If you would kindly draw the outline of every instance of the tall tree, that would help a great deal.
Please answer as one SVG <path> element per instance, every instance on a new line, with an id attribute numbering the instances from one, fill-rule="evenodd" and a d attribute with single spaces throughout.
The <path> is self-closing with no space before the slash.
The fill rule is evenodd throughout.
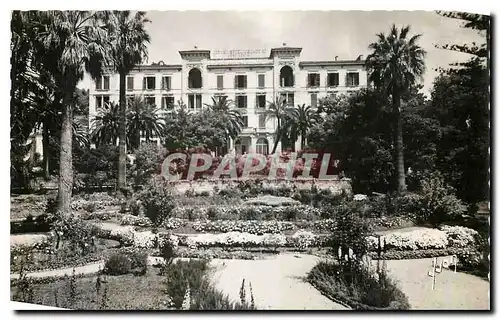
<path id="1" fill-rule="evenodd" d="M 410 26 L 406 26 L 399 30 L 393 24 L 388 35 L 381 33 L 377 35 L 378 40 L 370 44 L 369 47 L 372 51 L 368 56 L 366 62 L 367 69 L 370 71 L 369 80 L 373 82 L 376 87 L 391 96 L 392 100 L 392 110 L 394 115 L 396 144 L 396 151 L 398 182 L 398 194 L 405 193 L 407 188 L 405 178 L 403 134 L 403 123 L 401 113 L 401 96 L 411 88 L 422 76 L 425 70 L 425 65 L 424 60 L 426 53 L 417 43 L 421 36 L 420 34 L 409 37 Z"/>
<path id="2" fill-rule="evenodd" d="M 127 131 L 129 138 L 131 150 L 139 147 L 140 143 L 141 132 L 145 133 L 146 142 L 150 142 L 152 137 L 163 138 L 164 124 L 159 115 L 159 109 L 155 106 L 146 104 L 142 96 L 136 96 L 128 100 L 127 123 Z"/>
<path id="3" fill-rule="evenodd" d="M 306 138 L 311 127 L 315 125 L 318 119 L 318 115 L 316 111 L 313 107 L 303 104 L 297 106 L 292 122 L 293 131 L 296 131 L 299 136 L 300 134 L 301 144 L 301 149 L 305 149 Z"/>
<path id="4" fill-rule="evenodd" d="M 120 108 L 119 138 L 118 189 L 123 190 L 126 185 L 126 140 L 127 136 L 126 129 L 126 75 L 137 65 L 143 62 L 147 57 L 147 48 L 146 44 L 150 42 L 150 37 L 145 28 L 145 24 L 150 22 L 146 17 L 146 12 L 140 11 L 132 15 L 130 11 L 105 11 L 102 15 L 109 33 L 109 48 L 112 64 L 111 62 L 110 67 L 119 74 L 119 104 Z"/>
<path id="5" fill-rule="evenodd" d="M 463 20 L 461 27 L 476 31 L 484 39 L 481 43 L 436 45 L 435 47 L 470 54 L 471 58 L 464 62 L 458 62 L 451 64 L 449 68 L 440 70 L 441 74 L 435 80 L 432 92 L 432 101 L 428 110 L 428 115 L 438 120 L 442 128 L 442 138 L 439 144 L 438 169 L 442 171 L 447 182 L 457 189 L 457 196 L 470 203 L 487 200 L 489 196 L 490 189 L 488 184 L 490 163 L 489 153 L 490 141 L 490 114 L 489 107 L 491 94 L 490 87 L 490 46 L 491 20 L 490 16 L 470 13 L 437 11 L 437 13 L 445 17 Z"/>
<path id="6" fill-rule="evenodd" d="M 276 128 L 274 136 L 275 141 L 274 142 L 273 148 L 271 153 L 274 154 L 276 150 L 278 144 L 286 133 L 286 130 L 290 128 L 284 125 L 287 117 L 292 117 L 292 113 L 294 112 L 294 108 L 289 106 L 288 105 L 285 98 L 279 97 L 273 102 L 268 102 L 268 107 L 265 114 L 267 118 L 272 118 L 276 120 Z"/>
<path id="7" fill-rule="evenodd" d="M 98 146 L 103 145 L 116 145 L 119 135 L 119 105 L 114 102 L 110 102 L 103 107 L 98 109 L 96 115 L 91 124 L 91 141 Z"/>
<path id="8" fill-rule="evenodd" d="M 226 146 L 230 139 L 234 139 L 241 133 L 243 126 L 243 120 L 240 114 L 234 107 L 234 101 L 230 100 L 225 96 L 214 97 L 215 96 L 211 98 L 212 100 L 212 104 L 205 104 L 221 121 L 219 122 L 226 135 Z"/>
<path id="9" fill-rule="evenodd" d="M 106 50 L 104 44 L 106 37 L 105 30 L 99 24 L 98 15 L 87 11 L 40 11 L 37 15 L 38 31 L 37 29 L 38 39 L 46 51 L 43 57 L 43 63 L 53 74 L 55 82 L 62 94 L 62 119 L 60 141 L 59 179 L 58 192 L 58 210 L 67 215 L 70 211 L 73 182 L 72 158 L 73 108 L 74 102 L 73 95 L 78 82 L 83 79 L 84 71 L 88 71 L 93 78 L 97 78 L 101 73 L 103 60 L 106 56 Z"/>

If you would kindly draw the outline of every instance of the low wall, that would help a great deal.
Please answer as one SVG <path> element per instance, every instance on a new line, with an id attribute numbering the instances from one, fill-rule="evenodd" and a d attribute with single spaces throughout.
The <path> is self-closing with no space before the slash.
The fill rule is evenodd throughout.
<path id="1" fill-rule="evenodd" d="M 320 190 L 329 190 L 334 194 L 340 194 L 344 192 L 349 195 L 352 194 L 352 189 L 350 179 L 329 179 L 327 180 L 313 179 L 271 180 L 264 179 L 259 181 L 261 181 L 264 188 L 276 188 L 285 187 L 310 190 L 313 184 Z M 177 192 L 184 193 L 188 190 L 193 190 L 198 193 L 203 192 L 213 193 L 215 187 L 219 190 L 236 188 L 240 182 L 252 180 L 255 179 L 219 179 L 217 180 L 180 180 L 168 182 L 173 186 Z"/>

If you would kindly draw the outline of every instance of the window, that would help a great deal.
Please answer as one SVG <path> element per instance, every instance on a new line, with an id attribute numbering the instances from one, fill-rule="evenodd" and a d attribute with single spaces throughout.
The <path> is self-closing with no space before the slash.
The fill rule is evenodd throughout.
<path id="1" fill-rule="evenodd" d="M 243 124 L 243 128 L 248 128 L 248 116 L 242 116 Z"/>
<path id="2" fill-rule="evenodd" d="M 96 90 L 109 90 L 110 82 L 110 77 L 106 75 L 99 77 L 96 81 Z"/>
<path id="3" fill-rule="evenodd" d="M 235 88 L 237 88 L 242 89 L 247 88 L 247 76 L 245 75 L 236 75 L 235 78 Z"/>
<path id="4" fill-rule="evenodd" d="M 132 76 L 128 76 L 126 80 L 127 86 L 127 90 L 130 91 L 134 90 L 134 77 Z"/>
<path id="5" fill-rule="evenodd" d="M 156 105 L 156 101 L 155 96 L 145 96 L 144 99 L 145 104 L 152 106 L 155 106 Z"/>
<path id="6" fill-rule="evenodd" d="M 319 87 L 320 85 L 320 75 L 317 73 L 310 73 L 312 74 L 308 74 L 308 87 Z"/>
<path id="7" fill-rule="evenodd" d="M 266 138 L 259 138 L 256 143 L 256 152 L 259 154 L 267 155 L 268 154 L 269 144 Z"/>
<path id="8" fill-rule="evenodd" d="M 247 96 L 245 95 L 237 95 L 236 98 L 236 104 L 237 108 L 247 108 Z"/>
<path id="9" fill-rule="evenodd" d="M 280 86 L 283 87 L 293 87 L 294 85 L 294 76 L 293 69 L 289 66 L 285 66 L 281 68 L 280 73 Z"/>
<path id="10" fill-rule="evenodd" d="M 258 77 L 258 87 L 260 88 L 264 88 L 265 86 L 265 74 L 259 74 Z"/>
<path id="11" fill-rule="evenodd" d="M 200 94 L 189 94 L 188 97 L 188 108 L 193 109 L 201 109 L 202 105 L 202 95 Z"/>
<path id="12" fill-rule="evenodd" d="M 202 88 L 202 75 L 200 70 L 196 68 L 194 68 L 190 70 L 188 76 L 188 87 L 194 89 L 198 89 Z"/>
<path id="13" fill-rule="evenodd" d="M 257 94 L 256 99 L 256 107 L 260 109 L 265 109 L 266 105 L 266 95 L 264 94 Z"/>
<path id="14" fill-rule="evenodd" d="M 359 73 L 357 72 L 348 72 L 346 75 L 346 86 L 358 86 L 359 84 Z"/>
<path id="15" fill-rule="evenodd" d="M 317 93 L 311 93 L 311 106 L 313 107 L 317 107 Z"/>
<path id="16" fill-rule="evenodd" d="M 169 76 L 163 76 L 162 79 L 162 85 L 161 83 L 162 90 L 171 90 L 171 77 Z"/>
<path id="17" fill-rule="evenodd" d="M 294 93 L 281 93 L 281 98 L 283 98 L 288 106 L 294 106 Z"/>
<path id="18" fill-rule="evenodd" d="M 98 109 L 102 108 L 107 107 L 110 101 L 110 97 L 107 95 L 97 95 L 96 98 L 96 109 Z"/>
<path id="19" fill-rule="evenodd" d="M 330 87 L 334 87 L 339 85 L 339 74 L 337 73 L 328 73 L 327 82 L 327 86 Z"/>
<path id="20" fill-rule="evenodd" d="M 156 78 L 153 76 L 147 76 L 143 78 L 143 89 L 146 90 L 155 90 Z"/>
<path id="21" fill-rule="evenodd" d="M 265 128 L 266 126 L 266 115 L 264 114 L 259 114 L 259 128 Z"/>
<path id="22" fill-rule="evenodd" d="M 217 75 L 217 89 L 222 89 L 224 88 L 223 81 L 223 75 Z"/>
<path id="23" fill-rule="evenodd" d="M 170 110 L 174 108 L 174 97 L 169 95 L 170 96 L 162 96 L 161 105 L 162 108 L 164 109 L 168 109 Z"/>

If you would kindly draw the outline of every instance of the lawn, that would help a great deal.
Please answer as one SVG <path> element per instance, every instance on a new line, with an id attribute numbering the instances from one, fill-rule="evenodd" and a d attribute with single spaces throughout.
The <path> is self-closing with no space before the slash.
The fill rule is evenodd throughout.
<path id="1" fill-rule="evenodd" d="M 97 294 L 96 287 L 97 276 L 90 276 L 76 279 L 76 302 L 74 306 L 71 306 L 69 301 L 70 283 L 70 279 L 58 280 L 51 283 L 34 285 L 34 297 L 36 297 L 34 303 L 65 308 L 83 310 L 96 310 L 101 309 L 104 290 L 107 286 L 107 306 L 103 309 L 116 310 L 150 310 L 167 309 L 166 302 L 167 297 L 165 293 L 165 276 L 159 276 L 157 269 L 150 269 L 145 276 L 136 276 L 131 274 L 116 276 L 107 276 L 107 283 L 102 284 L 100 294 Z M 11 287 L 11 299 L 14 299 L 14 294 L 18 287 Z"/>

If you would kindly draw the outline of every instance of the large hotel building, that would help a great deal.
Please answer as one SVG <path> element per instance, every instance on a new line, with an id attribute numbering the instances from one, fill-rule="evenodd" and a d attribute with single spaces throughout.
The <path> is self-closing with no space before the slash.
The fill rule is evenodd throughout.
<path id="1" fill-rule="evenodd" d="M 333 93 L 344 93 L 356 90 L 367 85 L 367 75 L 362 55 L 350 60 L 335 59 L 322 61 L 303 61 L 300 57 L 302 48 L 285 46 L 266 50 L 244 50 L 214 51 L 197 49 L 178 52 L 183 60 L 180 64 L 167 64 L 162 61 L 148 65 L 137 66 L 126 78 L 126 92 L 128 96 L 142 95 L 147 103 L 154 104 L 165 112 L 178 108 L 180 102 L 193 112 L 204 108 L 204 104 L 212 104 L 212 96 L 225 96 L 234 102 L 234 107 L 243 115 L 244 127 L 239 137 L 230 143 L 229 150 L 238 154 L 257 152 L 267 154 L 273 146 L 273 135 L 275 131 L 275 120 L 264 116 L 263 112 L 269 102 L 281 97 L 285 98 L 287 103 L 294 106 L 305 104 L 316 106 L 319 99 Z M 90 88 L 89 121 L 94 118 L 98 108 L 103 107 L 108 101 L 119 101 L 119 74 L 109 74 L 92 83 Z M 277 152 L 282 148 L 279 144 Z"/>

